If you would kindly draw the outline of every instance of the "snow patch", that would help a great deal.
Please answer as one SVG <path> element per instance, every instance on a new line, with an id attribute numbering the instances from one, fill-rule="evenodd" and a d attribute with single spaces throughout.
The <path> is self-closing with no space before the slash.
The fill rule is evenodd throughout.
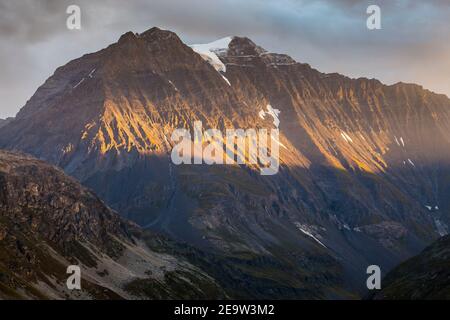
<path id="1" fill-rule="evenodd" d="M 436 226 L 437 232 L 438 232 L 440 236 L 444 236 L 448 234 L 448 227 L 445 223 L 440 220 L 436 218 L 434 220 Z"/>
<path id="2" fill-rule="evenodd" d="M 270 115 L 273 119 L 273 123 L 276 128 L 278 128 L 280 123 L 279 118 L 280 110 L 278 109 L 274 109 L 269 103 L 267 106 L 267 111 L 262 110 L 259 112 L 259 116 L 261 119 L 265 119 L 265 115 Z"/>
<path id="3" fill-rule="evenodd" d="M 93 78 L 93 74 L 95 73 L 96 69 L 95 68 L 89 73 L 88 77 L 89 75 L 89 78 Z"/>
<path id="4" fill-rule="evenodd" d="M 302 224 L 298 222 L 296 222 L 294 223 L 299 230 L 306 235 L 310 237 L 318 243 L 325 248 L 328 248 L 317 238 L 320 237 L 317 233 L 316 235 L 313 234 L 314 230 L 314 226 L 309 226 L 305 224 Z"/>
<path id="5" fill-rule="evenodd" d="M 415 166 L 414 162 L 410 159 L 408 157 L 408 161 L 414 168 Z"/>
<path id="6" fill-rule="evenodd" d="M 74 87 L 73 85 L 73 89 L 75 89 L 83 83 L 86 79 L 86 77 L 83 77 Z M 95 69 L 91 70 L 87 77 L 89 78 L 93 78 L 93 74 L 95 73 L 96 69 L 94 68 Z"/>
<path id="7" fill-rule="evenodd" d="M 430 211 L 435 210 L 439 210 L 439 206 L 435 205 L 434 207 L 431 205 L 425 205 L 426 208 Z"/>
<path id="8" fill-rule="evenodd" d="M 226 76 L 221 75 L 222 77 L 226 82 L 230 87 L 231 85 L 230 81 L 225 77 Z"/>
<path id="9" fill-rule="evenodd" d="M 343 131 L 341 133 L 342 138 L 348 143 L 354 142 L 353 141 L 348 134 Z"/>
<path id="10" fill-rule="evenodd" d="M 198 44 L 190 45 L 191 48 L 197 53 L 206 61 L 212 65 L 218 72 L 226 72 L 226 67 L 224 63 L 219 59 L 218 54 L 222 54 L 227 52 L 229 44 L 232 40 L 232 37 L 226 37 L 221 39 L 220 39 L 210 43 L 204 44 Z"/>
<path id="11" fill-rule="evenodd" d="M 403 137 L 397 138 L 394 134 L 394 137 L 395 141 L 398 146 L 402 146 L 405 147 L 405 143 L 403 139 Z"/>
<path id="12" fill-rule="evenodd" d="M 84 82 L 85 78 L 83 78 L 72 88 L 75 89 L 76 88 Z"/>
<path id="13" fill-rule="evenodd" d="M 276 138 L 272 136 L 272 140 L 278 144 L 280 146 L 287 150 L 289 149 L 282 143 L 277 139 L 274 139 Z"/>
<path id="14" fill-rule="evenodd" d="M 265 118 L 265 111 L 263 110 L 262 109 L 259 113 L 259 117 L 264 120 Z"/>
<path id="15" fill-rule="evenodd" d="M 169 84 L 178 92 L 180 91 L 178 89 L 171 80 L 168 80 Z"/>

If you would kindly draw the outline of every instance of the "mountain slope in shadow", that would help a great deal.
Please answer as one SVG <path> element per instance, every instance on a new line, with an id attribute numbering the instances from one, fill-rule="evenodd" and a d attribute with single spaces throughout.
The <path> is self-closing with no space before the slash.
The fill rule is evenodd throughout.
<path id="1" fill-rule="evenodd" d="M 0 151 L 0 299 L 175 299 L 222 298 L 227 297 L 213 279 L 189 263 L 166 254 L 159 254 L 150 250 L 143 242 L 141 231 L 138 227 L 123 220 L 92 193 L 72 178 L 68 177 L 59 169 L 27 156 Z M 66 281 L 69 276 L 66 272 L 68 265 L 78 265 L 81 269 L 81 290 L 69 290 L 66 285 Z"/>
<path id="2" fill-rule="evenodd" d="M 405 300 L 446 300 L 450 299 L 450 236 L 440 238 L 418 255 L 402 263 L 387 274 L 382 283 L 382 289 L 370 297 L 373 299 L 385 299 L 392 300 L 396 299 Z"/>

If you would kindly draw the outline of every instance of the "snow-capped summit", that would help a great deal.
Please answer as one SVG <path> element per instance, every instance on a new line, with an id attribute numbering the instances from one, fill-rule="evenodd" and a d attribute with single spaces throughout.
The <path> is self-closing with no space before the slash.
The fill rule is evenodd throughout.
<path id="1" fill-rule="evenodd" d="M 197 53 L 202 56 L 202 58 L 211 64 L 217 71 L 222 72 L 226 72 L 226 67 L 223 62 L 219 59 L 218 55 L 222 54 L 226 54 L 228 50 L 230 42 L 233 40 L 233 37 L 227 37 L 211 42 L 212 43 L 190 45 L 191 48 Z"/>

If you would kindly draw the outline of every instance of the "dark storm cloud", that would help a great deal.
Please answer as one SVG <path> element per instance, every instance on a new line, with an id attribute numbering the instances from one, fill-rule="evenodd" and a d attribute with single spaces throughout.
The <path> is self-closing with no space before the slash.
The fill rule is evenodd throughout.
<path id="1" fill-rule="evenodd" d="M 186 43 L 204 42 L 230 35 L 246 35 L 270 51 L 287 53 L 302 62 L 307 62 L 322 71 L 329 72 L 335 71 L 354 77 L 360 76 L 375 77 L 389 83 L 400 81 L 417 82 L 435 91 L 450 94 L 450 44 L 450 0 L 360 0 L 218 0 L 214 1 L 196 0 L 105 0 L 101 1 L 75 0 L 0 0 L 0 98 L 0 117 L 14 114 L 26 101 L 43 81 L 60 65 L 85 53 L 97 50 L 117 40 L 119 36 L 129 30 L 141 32 L 153 26 L 157 26 L 177 32 Z M 65 25 L 66 9 L 69 4 L 78 4 L 82 10 L 82 31 L 68 31 Z M 366 27 L 366 7 L 371 4 L 378 4 L 382 10 L 382 31 L 369 31 Z"/>
<path id="2" fill-rule="evenodd" d="M 12 37 L 14 41 L 40 41 L 52 36 L 56 32 L 58 32 L 58 28 L 55 28 L 56 24 L 63 22 L 65 18 L 61 15 L 61 11 L 65 10 L 62 1 L 52 0 L 32 1 L 34 0 L 9 1 L 8 0 L 0 2 L 0 37 L 4 40 Z"/>

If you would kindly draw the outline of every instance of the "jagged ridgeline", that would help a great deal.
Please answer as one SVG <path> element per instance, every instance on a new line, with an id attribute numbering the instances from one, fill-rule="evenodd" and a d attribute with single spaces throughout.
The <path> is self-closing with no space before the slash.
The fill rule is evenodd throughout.
<path id="1" fill-rule="evenodd" d="M 230 287 L 226 292 L 247 297 L 331 298 L 340 297 L 356 297 L 364 294 L 367 265 L 377 264 L 385 271 L 419 251 L 436 238 L 448 232 L 449 219 L 450 135 L 450 101 L 446 96 L 435 94 L 417 85 L 400 83 L 387 86 L 374 79 L 353 79 L 337 74 L 322 73 L 285 55 L 268 52 L 246 37 L 230 37 L 208 44 L 187 46 L 172 32 L 153 28 L 141 34 L 126 33 L 117 42 L 102 50 L 76 59 L 61 67 L 41 86 L 13 120 L 0 129 L 0 147 L 24 151 L 58 166 L 96 192 L 103 201 L 121 215 L 154 232 L 160 233 L 179 244 L 155 246 L 157 250 L 181 255 Z M 248 128 L 273 128 L 272 119 L 259 116 L 268 104 L 279 111 L 280 168 L 277 175 L 261 176 L 257 165 L 174 165 L 169 156 L 173 146 L 171 135 L 175 129 L 184 128 L 192 131 L 194 122 L 201 121 L 205 129 Z"/>

